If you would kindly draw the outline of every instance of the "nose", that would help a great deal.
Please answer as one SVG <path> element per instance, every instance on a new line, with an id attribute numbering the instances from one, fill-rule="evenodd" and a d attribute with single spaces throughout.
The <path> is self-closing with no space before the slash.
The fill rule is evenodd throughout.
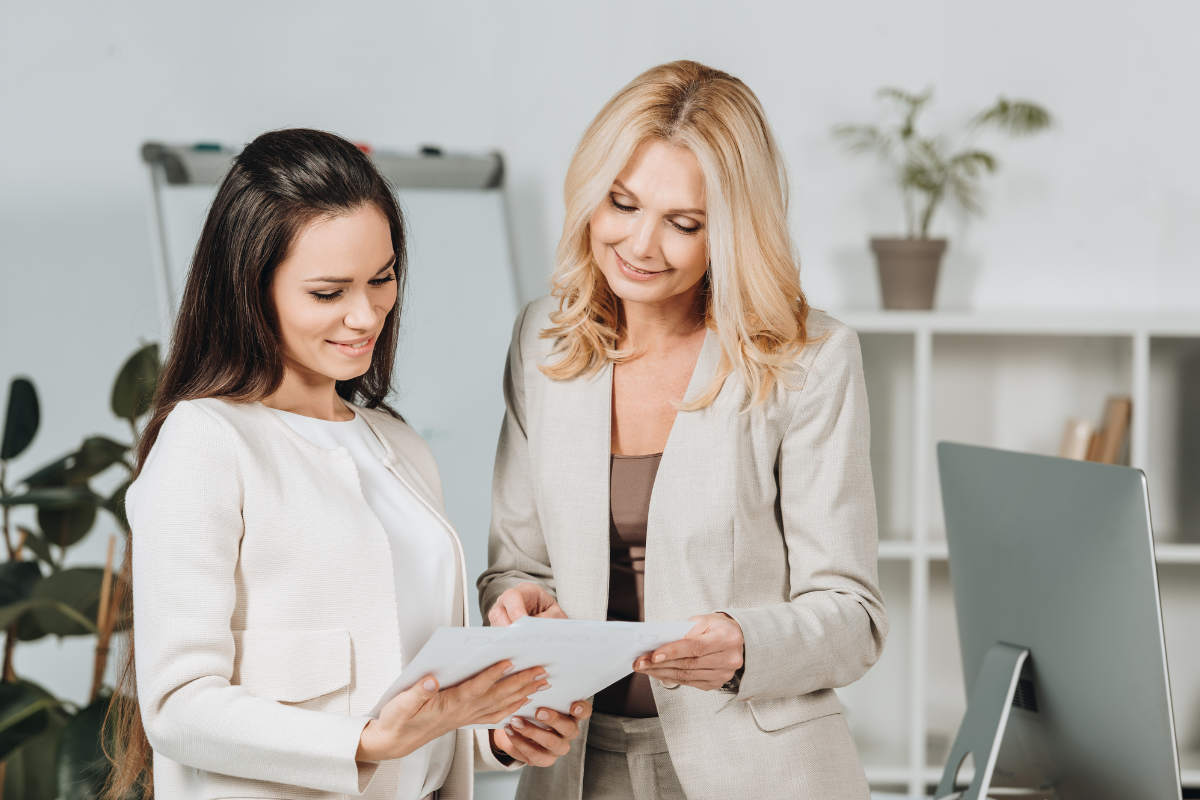
<path id="1" fill-rule="evenodd" d="M 643 261 L 651 258 L 656 254 L 658 247 L 658 235 L 659 227 L 650 215 L 642 214 L 633 223 L 633 229 L 631 233 L 631 255 Z"/>
<path id="2" fill-rule="evenodd" d="M 343 323 L 350 329 L 365 331 L 373 330 L 377 326 L 381 311 L 373 305 L 368 293 L 364 291 L 353 292 Z"/>

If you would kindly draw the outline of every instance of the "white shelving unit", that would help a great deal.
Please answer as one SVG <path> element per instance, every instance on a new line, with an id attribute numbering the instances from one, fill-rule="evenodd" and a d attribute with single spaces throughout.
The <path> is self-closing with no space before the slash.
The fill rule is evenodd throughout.
<path id="1" fill-rule="evenodd" d="M 880 579 L 893 628 L 880 663 L 860 682 L 840 691 L 873 788 L 922 796 L 936 783 L 965 705 L 936 466 L 935 443 L 949 440 L 1055 455 L 1067 417 L 1100 420 L 1106 396 L 1125 393 L 1134 399 L 1128 461 L 1148 474 L 1175 718 L 1185 786 L 1200 786 L 1200 607 L 1200 314 L 1060 313 L 837 312 L 831 313 L 859 332 L 872 415 L 872 455 L 880 523 Z"/>

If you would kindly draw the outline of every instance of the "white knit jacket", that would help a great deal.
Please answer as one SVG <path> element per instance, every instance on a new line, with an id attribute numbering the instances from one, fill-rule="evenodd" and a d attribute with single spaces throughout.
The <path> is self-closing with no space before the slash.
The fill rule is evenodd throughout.
<path id="1" fill-rule="evenodd" d="M 403 666 L 397 613 L 423 613 L 423 608 L 397 610 L 392 561 L 386 532 L 362 495 L 356 468 L 347 450 L 318 448 L 262 405 L 210 398 L 181 402 L 169 414 L 139 476 L 127 492 L 126 505 L 132 531 L 132 566 L 137 692 L 145 729 L 154 753 L 154 786 L 158 800 L 209 800 L 213 798 L 331 798 L 360 796 L 374 800 L 396 800 L 398 763 L 360 764 L 354 759 L 366 714 Z M 459 564 L 461 624 L 466 625 L 466 577 L 461 544 L 446 518 L 437 467 L 428 447 L 408 425 L 379 410 L 357 409 L 383 444 L 387 468 L 431 510 L 453 542 Z M 475 750 L 488 768 L 500 768 L 482 732 L 457 732 L 454 760 L 440 800 L 470 800 Z"/>

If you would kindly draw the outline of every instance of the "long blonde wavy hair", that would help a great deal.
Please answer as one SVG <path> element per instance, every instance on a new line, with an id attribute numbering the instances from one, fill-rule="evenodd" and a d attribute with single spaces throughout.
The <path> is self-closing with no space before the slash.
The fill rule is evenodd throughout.
<path id="1" fill-rule="evenodd" d="M 796 356 L 807 341 L 808 304 L 800 285 L 798 266 L 787 224 L 787 180 L 785 167 L 758 98 L 740 79 L 693 61 L 677 61 L 650 68 L 623 88 L 597 114 L 582 137 L 569 166 L 564 184 L 565 218 L 552 281 L 560 305 L 541 337 L 556 340 L 551 354 L 561 357 L 541 370 L 554 380 L 568 380 L 629 358 L 634 354 L 618 349 L 624 325 L 620 299 L 613 293 L 592 254 L 589 221 L 640 144 L 653 139 L 688 148 L 698 161 L 705 183 L 709 264 L 705 300 L 705 323 L 718 334 L 723 352 L 715 378 L 702 394 L 679 407 L 688 411 L 711 405 L 730 374 L 738 373 L 746 388 L 748 405 L 762 403 L 779 383 L 789 381 Z"/>

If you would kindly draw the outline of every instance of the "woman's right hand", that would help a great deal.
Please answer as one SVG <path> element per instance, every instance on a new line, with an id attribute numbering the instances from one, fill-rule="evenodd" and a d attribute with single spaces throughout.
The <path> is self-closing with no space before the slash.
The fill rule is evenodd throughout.
<path id="1" fill-rule="evenodd" d="M 562 610 L 554 596 L 538 583 L 524 582 L 502 593 L 488 612 L 488 619 L 491 626 L 500 627 L 510 625 L 520 618 L 526 616 L 566 619 L 567 615 Z"/>
<path id="2" fill-rule="evenodd" d="M 501 661 L 454 686 L 441 690 L 432 675 L 427 676 L 412 687 L 398 694 L 384 706 L 378 719 L 373 719 L 363 728 L 356 756 L 357 761 L 379 761 L 403 757 L 448 732 L 467 725 L 496 723 L 520 709 L 534 693 L 548 687 L 545 670 L 539 666 L 505 676 L 505 672 L 512 667 L 511 661 Z"/>

